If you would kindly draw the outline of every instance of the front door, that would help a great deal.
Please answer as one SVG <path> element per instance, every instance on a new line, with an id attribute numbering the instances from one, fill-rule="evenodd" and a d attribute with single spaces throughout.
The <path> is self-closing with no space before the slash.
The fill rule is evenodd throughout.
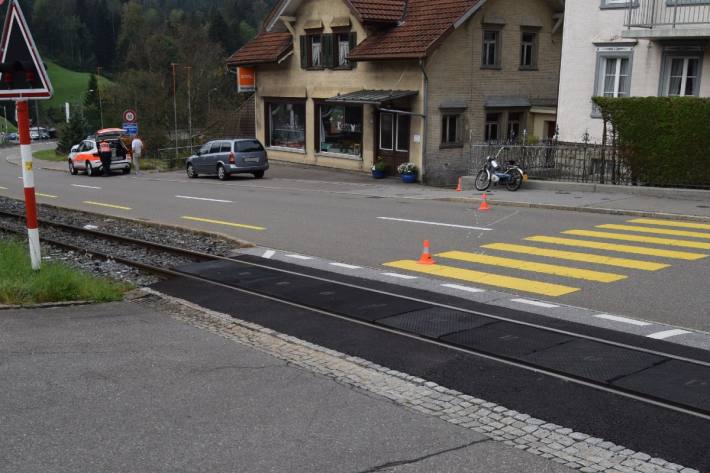
<path id="1" fill-rule="evenodd" d="M 391 175 L 396 174 L 397 167 L 401 164 L 409 161 L 409 152 L 411 136 L 410 132 L 411 128 L 411 119 L 410 115 L 400 113 L 388 112 L 380 112 L 378 115 L 378 131 L 376 138 L 377 160 L 384 160 L 387 165 L 387 173 Z"/>

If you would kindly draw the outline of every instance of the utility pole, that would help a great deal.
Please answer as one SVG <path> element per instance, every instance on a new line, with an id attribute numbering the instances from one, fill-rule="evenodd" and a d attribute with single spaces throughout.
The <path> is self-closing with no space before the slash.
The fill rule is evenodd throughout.
<path id="1" fill-rule="evenodd" d="M 188 98 L 188 123 L 190 142 L 190 152 L 192 152 L 192 144 L 193 146 L 192 137 L 193 137 L 192 130 L 191 104 L 191 74 L 192 66 L 184 66 L 187 70 L 187 76 Z"/>
<path id="2" fill-rule="evenodd" d="M 176 91 L 176 68 L 179 64 L 175 63 L 171 63 L 172 70 L 173 92 L 174 117 L 175 146 L 175 158 L 177 163 L 178 157 L 178 137 L 177 114 Z"/>
<path id="3" fill-rule="evenodd" d="M 102 67 L 97 67 L 97 90 L 99 102 L 100 110 L 100 121 L 101 129 L 105 128 L 104 127 L 103 115 L 102 108 L 102 101 L 100 89 L 100 83 L 101 73 Z"/>

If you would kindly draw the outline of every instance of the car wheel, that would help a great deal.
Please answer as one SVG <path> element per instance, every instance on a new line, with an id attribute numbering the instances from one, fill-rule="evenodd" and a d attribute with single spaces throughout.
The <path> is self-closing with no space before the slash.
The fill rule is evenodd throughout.
<path id="1" fill-rule="evenodd" d="M 126 167 L 124 168 L 123 168 L 122 172 L 125 176 L 126 175 L 130 174 L 131 170 L 131 168 L 130 167 Z"/>
<path id="2" fill-rule="evenodd" d="M 224 181 L 229 179 L 229 175 L 224 168 L 224 166 L 220 164 L 217 169 L 217 175 L 219 180 Z"/>
<path id="3" fill-rule="evenodd" d="M 89 160 L 86 163 L 86 172 L 87 176 L 94 176 L 94 170 Z"/>
<path id="4" fill-rule="evenodd" d="M 188 164 L 186 171 L 188 177 L 192 179 L 193 178 L 197 178 L 198 176 L 198 174 L 196 173 L 192 164 Z"/>
<path id="5" fill-rule="evenodd" d="M 79 172 L 75 169 L 73 161 L 69 161 L 68 165 L 69 167 L 69 171 L 71 175 L 77 175 L 78 173 Z"/>
<path id="6" fill-rule="evenodd" d="M 261 170 L 262 171 L 257 171 L 253 173 L 254 177 L 257 179 L 261 179 L 264 177 L 265 171 Z"/>

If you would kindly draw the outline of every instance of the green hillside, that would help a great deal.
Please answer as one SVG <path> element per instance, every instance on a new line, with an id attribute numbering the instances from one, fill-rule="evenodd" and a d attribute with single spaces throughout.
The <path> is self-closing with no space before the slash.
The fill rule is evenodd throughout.
<path id="1" fill-rule="evenodd" d="M 66 101 L 75 106 L 83 101 L 84 95 L 87 90 L 90 74 L 85 72 L 76 72 L 62 67 L 51 61 L 45 61 L 48 74 L 54 90 L 54 95 L 52 99 L 46 102 L 46 106 L 51 107 L 61 107 Z M 107 87 L 111 82 L 107 79 L 103 77 L 99 81 L 101 87 Z"/>

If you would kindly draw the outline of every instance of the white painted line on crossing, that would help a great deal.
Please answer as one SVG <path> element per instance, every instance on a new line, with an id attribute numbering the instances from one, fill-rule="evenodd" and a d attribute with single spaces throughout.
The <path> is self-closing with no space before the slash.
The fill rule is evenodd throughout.
<path id="1" fill-rule="evenodd" d="M 442 284 L 442 287 L 446 287 L 452 289 L 454 289 L 466 292 L 475 293 L 477 293 L 486 292 L 482 289 L 481 289 L 455 284 Z"/>
<path id="2" fill-rule="evenodd" d="M 436 222 L 425 221 L 404 219 L 387 217 L 377 217 L 377 219 L 390 221 L 394 221 L 412 223 L 416 223 L 437 226 L 449 227 L 483 231 L 491 231 L 494 229 L 483 227 L 469 226 Z"/>
<path id="3" fill-rule="evenodd" d="M 206 198 L 194 197 L 190 196 L 176 195 L 175 197 L 177 198 L 193 200 L 205 201 L 223 203 L 233 203 L 233 201 L 228 200 L 216 199 Z"/>
<path id="4" fill-rule="evenodd" d="M 359 266 L 346 264 L 344 263 L 332 262 L 328 263 L 333 266 L 349 269 L 361 269 L 361 267 Z"/>
<path id="5" fill-rule="evenodd" d="M 593 317 L 607 320 L 639 326 L 647 326 L 652 325 L 651 323 L 625 317 L 608 314 L 598 314 L 593 316 Z"/>
<path id="6" fill-rule="evenodd" d="M 8 188 L 1 186 L 0 185 L 0 189 L 4 190 L 8 190 Z"/>
<path id="7" fill-rule="evenodd" d="M 263 258 L 270 259 L 274 256 L 276 252 L 273 250 L 266 250 L 262 256 Z"/>
<path id="8" fill-rule="evenodd" d="M 692 333 L 690 331 L 679 329 L 672 329 L 670 330 L 658 332 L 648 335 L 647 338 L 657 339 L 661 340 L 676 336 Z"/>
<path id="9" fill-rule="evenodd" d="M 286 257 L 302 260 L 311 260 L 314 258 L 310 257 L 301 255 L 293 254 L 287 254 Z"/>
<path id="10" fill-rule="evenodd" d="M 418 279 L 418 277 L 414 276 L 398 274 L 399 273 L 381 273 L 382 275 L 400 279 L 411 280 Z"/>
<path id="11" fill-rule="evenodd" d="M 511 299 L 512 302 L 517 302 L 517 303 L 546 308 L 557 308 L 560 306 L 553 304 L 538 301 L 519 298 L 515 299 Z"/>
<path id="12" fill-rule="evenodd" d="M 84 185 L 73 184 L 70 186 L 79 188 L 94 189 L 99 190 L 103 189 L 101 187 Z"/>

